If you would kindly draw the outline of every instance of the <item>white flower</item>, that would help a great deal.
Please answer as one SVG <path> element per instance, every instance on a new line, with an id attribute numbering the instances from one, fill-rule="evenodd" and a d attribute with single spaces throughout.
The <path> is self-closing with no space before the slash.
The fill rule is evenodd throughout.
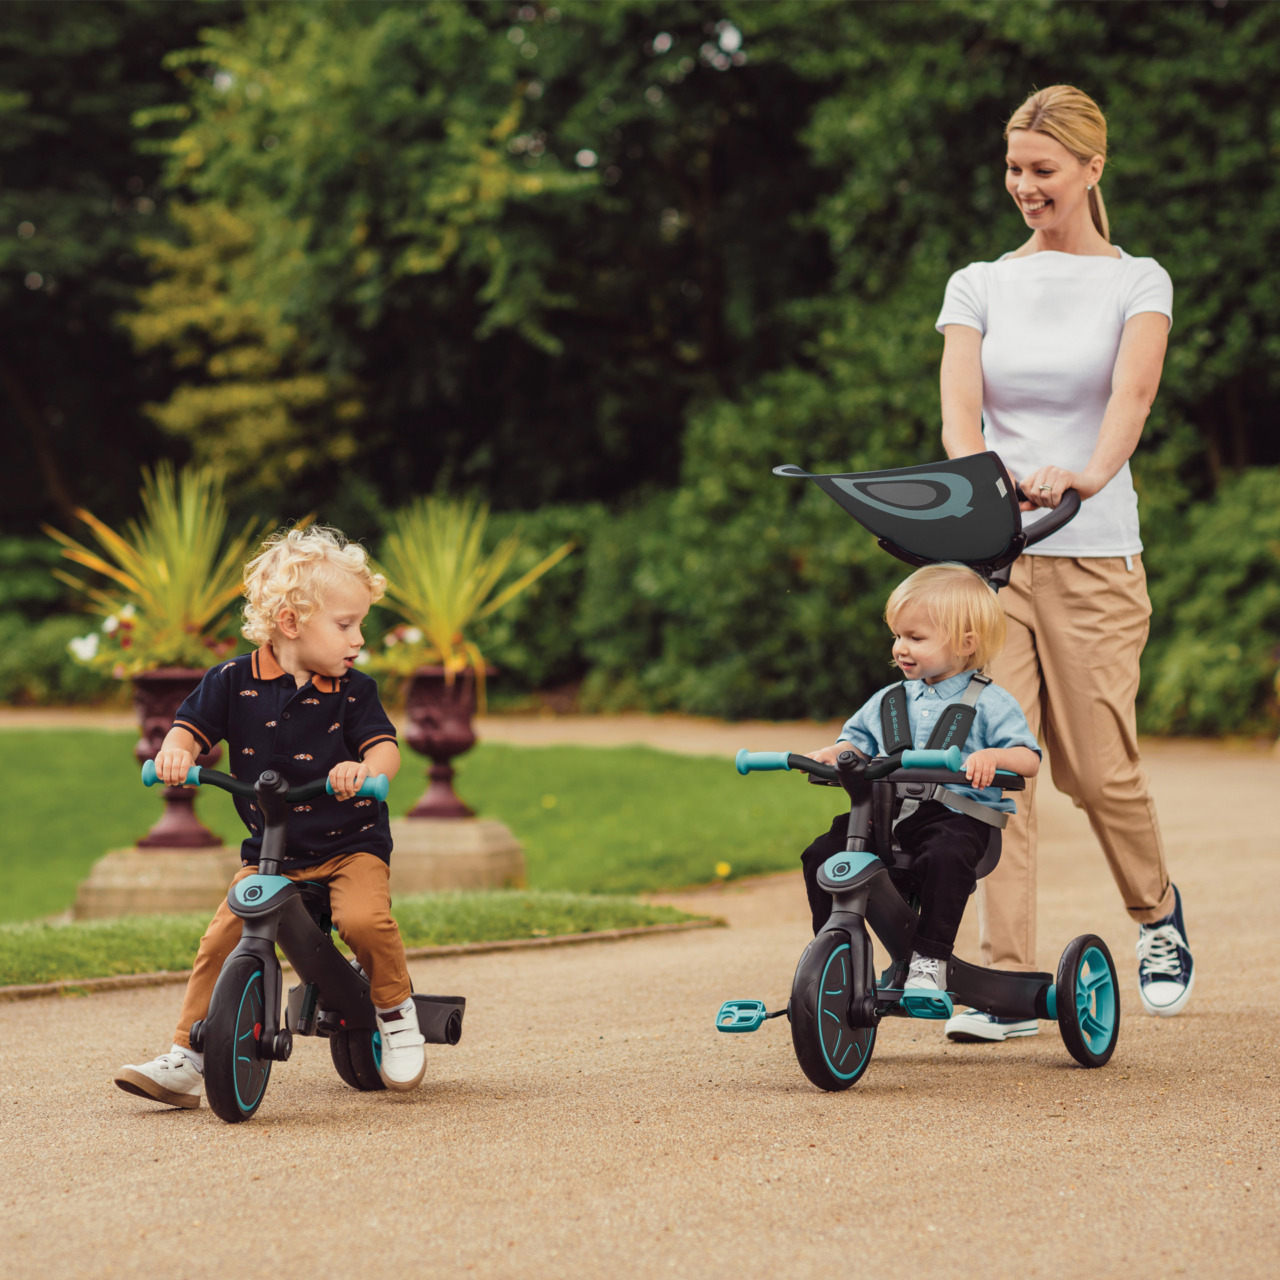
<path id="1" fill-rule="evenodd" d="M 114 615 L 110 615 L 103 621 L 102 630 L 105 634 L 110 635 L 114 634 L 119 626 L 119 618 Z"/>
<path id="2" fill-rule="evenodd" d="M 412 626 L 402 630 L 402 637 L 406 643 L 415 644 L 419 643 L 424 639 L 424 634 L 421 629 Z"/>
<path id="3" fill-rule="evenodd" d="M 68 643 L 68 649 L 79 661 L 86 662 L 92 660 L 97 654 L 99 641 L 97 633 L 92 633 L 83 637 L 72 638 Z"/>
<path id="4" fill-rule="evenodd" d="M 123 619 L 132 619 L 136 614 L 136 608 L 134 604 L 128 603 L 121 608 L 119 616 Z"/>
<path id="5" fill-rule="evenodd" d="M 399 641 L 394 631 L 387 634 L 384 639 L 385 647 L 394 647 Z"/>
<path id="6" fill-rule="evenodd" d="M 356 665 L 366 665 L 370 660 L 370 656 L 367 651 L 361 650 L 357 655 L 354 661 Z"/>

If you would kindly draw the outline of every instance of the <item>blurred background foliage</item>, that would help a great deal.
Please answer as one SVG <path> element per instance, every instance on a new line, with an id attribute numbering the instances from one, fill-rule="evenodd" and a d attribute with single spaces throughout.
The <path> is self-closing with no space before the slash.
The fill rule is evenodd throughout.
<path id="1" fill-rule="evenodd" d="M 43 519 L 68 529 L 75 504 L 117 521 L 136 511 L 138 463 L 196 460 L 225 468 L 243 512 L 276 521 L 314 510 L 377 547 L 390 512 L 426 492 L 469 492 L 493 504 L 493 537 L 520 526 L 529 566 L 571 536 L 581 548 L 477 636 L 511 692 L 570 686 L 587 707 L 647 706 L 729 715 L 842 715 L 887 674 L 881 601 L 901 569 L 817 491 L 768 474 L 781 461 L 818 469 L 875 468 L 939 457 L 936 317 L 950 272 L 1015 247 L 1027 234 L 1002 189 L 1002 122 L 1033 87 L 1067 80 L 1098 97 L 1110 120 L 1112 155 L 1104 185 L 1116 243 L 1161 260 L 1175 279 L 1175 321 L 1163 385 L 1135 464 L 1155 612 L 1140 709 L 1153 732 L 1252 732 L 1275 728 L 1280 452 L 1275 410 L 1279 374 L 1280 120 L 1272 87 L 1280 50 L 1280 4 L 958 0 L 865 4 L 826 0 L 567 0 L 563 3 L 125 0 L 57 4 L 10 0 L 0 38 L 0 404 L 8 464 L 0 476 L 0 521 L 23 582 L 44 553 L 28 540 Z M 67 607 L 48 587 L 5 586 L 0 615 L 17 684 L 0 672 L 0 698 L 83 696 L 22 651 Z"/>

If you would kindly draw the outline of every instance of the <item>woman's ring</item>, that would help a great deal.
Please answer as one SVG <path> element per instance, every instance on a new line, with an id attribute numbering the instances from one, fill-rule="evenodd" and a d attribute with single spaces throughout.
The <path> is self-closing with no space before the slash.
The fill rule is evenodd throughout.
<path id="1" fill-rule="evenodd" d="M 1053 486 L 1051 485 L 1045 484 L 1040 486 L 1038 491 L 1043 492 L 1053 492 Z"/>

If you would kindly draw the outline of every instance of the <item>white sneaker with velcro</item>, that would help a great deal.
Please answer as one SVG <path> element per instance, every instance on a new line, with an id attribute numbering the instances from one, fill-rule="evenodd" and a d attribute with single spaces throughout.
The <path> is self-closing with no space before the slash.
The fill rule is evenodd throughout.
<path id="1" fill-rule="evenodd" d="M 378 1011 L 376 1017 L 380 1040 L 379 1074 L 387 1088 L 394 1091 L 409 1091 L 416 1087 L 425 1075 L 425 1040 L 421 1033 L 413 1000 L 409 998 L 398 1008 L 385 1013 Z"/>
<path id="2" fill-rule="evenodd" d="M 114 1078 L 114 1083 L 126 1092 L 180 1108 L 199 1108 L 203 1086 L 203 1077 L 194 1060 L 176 1046 L 173 1050 L 148 1063 L 127 1065 L 119 1069 Z"/>

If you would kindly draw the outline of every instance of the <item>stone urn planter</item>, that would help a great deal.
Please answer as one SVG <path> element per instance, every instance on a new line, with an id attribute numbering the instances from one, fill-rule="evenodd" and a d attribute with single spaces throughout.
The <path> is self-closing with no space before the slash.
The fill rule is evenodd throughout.
<path id="1" fill-rule="evenodd" d="M 100 858 L 78 891 L 73 915 L 79 919 L 162 912 L 213 911 L 224 898 L 231 878 L 240 865 L 238 849 L 228 848 L 196 818 L 194 811 L 195 788 L 167 787 L 162 792 L 165 808 L 159 820 L 132 848 L 111 851 Z M 181 703 L 205 676 L 204 668 L 161 668 L 133 675 L 134 703 L 142 734 L 133 751 L 139 763 L 154 759 Z M 223 754 L 220 744 L 196 759 L 201 767 L 213 767 Z"/>
<path id="2" fill-rule="evenodd" d="M 199 684 L 205 674 L 202 668 L 160 668 L 133 675 L 134 704 L 142 735 L 133 751 L 140 764 L 155 759 L 183 701 Z M 137 848 L 206 848 L 219 846 L 222 842 L 197 820 L 194 812 L 195 788 L 165 787 L 162 793 L 166 811 L 148 833 L 137 841 Z M 212 751 L 198 756 L 196 762 L 200 767 L 213 767 L 223 755 L 221 745 L 215 745 Z"/>
<path id="3" fill-rule="evenodd" d="M 460 800 L 453 789 L 454 769 L 450 761 L 474 747 L 476 740 L 473 719 L 476 708 L 475 672 L 469 668 L 457 674 L 450 684 L 443 666 L 422 666 L 410 678 L 405 701 L 405 712 L 410 724 L 405 736 L 412 749 L 432 760 L 428 769 L 429 787 L 408 816 L 412 818 L 466 818 L 474 816 L 473 811 Z"/>
<path id="4" fill-rule="evenodd" d="M 430 758 L 428 789 L 405 818 L 391 822 L 394 850 L 391 861 L 391 885 L 394 894 L 439 890 L 523 886 L 526 878 L 522 848 L 503 822 L 479 818 L 453 791 L 453 759 L 471 749 L 477 741 L 473 720 L 476 707 L 475 673 L 471 668 L 457 674 L 450 684 L 443 666 L 422 666 L 411 675 L 404 704 L 408 726 L 403 737 L 415 751 Z"/>

